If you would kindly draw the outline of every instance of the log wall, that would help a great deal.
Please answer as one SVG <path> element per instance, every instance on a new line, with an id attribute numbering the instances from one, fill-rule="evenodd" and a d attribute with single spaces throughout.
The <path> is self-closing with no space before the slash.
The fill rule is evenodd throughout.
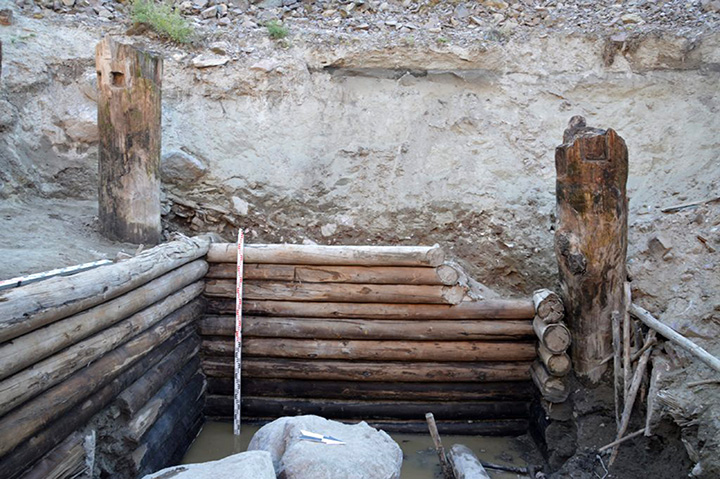
<path id="1" fill-rule="evenodd" d="M 171 463 L 182 456 L 200 427 L 205 381 L 197 354 L 201 344 L 195 326 L 203 311 L 202 297 L 209 239 L 183 238 L 159 246 L 127 260 L 65 277 L 57 277 L 0 292 L 0 476 L 6 479 L 21 477 L 99 477 L 132 478 Z"/>
<path id="2" fill-rule="evenodd" d="M 530 366 L 537 355 L 532 320 L 536 311 L 532 299 L 481 298 L 459 266 L 444 262 L 444 254 L 439 247 L 374 247 L 274 245 L 246 245 L 243 289 L 242 412 L 245 420 L 268 420 L 287 415 L 314 414 L 341 420 L 364 420 L 391 430 L 425 432 L 425 413 L 433 412 L 443 433 L 510 434 L 526 432 L 532 389 Z M 233 402 L 236 246 L 232 244 L 212 244 L 208 254 L 210 266 L 206 281 L 206 313 L 199 322 L 202 364 L 208 381 L 205 415 L 227 421 L 233 415 Z"/>

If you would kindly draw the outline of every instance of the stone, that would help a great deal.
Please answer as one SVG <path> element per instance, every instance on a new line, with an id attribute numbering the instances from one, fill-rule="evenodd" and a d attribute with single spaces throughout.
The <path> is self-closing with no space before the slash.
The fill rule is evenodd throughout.
<path id="1" fill-rule="evenodd" d="M 201 54 L 194 58 L 191 62 L 192 66 L 199 69 L 206 68 L 221 66 L 225 65 L 230 59 L 229 57 L 223 55 L 207 54 Z"/>
<path id="2" fill-rule="evenodd" d="M 211 6 L 201 12 L 200 16 L 204 19 L 213 18 L 217 16 L 218 12 L 216 6 Z"/>
<path id="3" fill-rule="evenodd" d="M 206 8 L 208 6 L 209 2 L 208 0 L 197 0 L 193 1 L 193 8 L 194 8 L 198 10 L 202 10 Z"/>
<path id="4" fill-rule="evenodd" d="M 249 203 L 239 197 L 233 196 L 232 199 L 233 209 L 239 214 L 243 216 L 247 216 L 249 209 Z"/>
<path id="5" fill-rule="evenodd" d="M 648 241 L 648 248 L 650 253 L 658 257 L 662 257 L 663 256 L 672 249 L 673 245 L 669 238 L 661 233 L 654 236 Z"/>
<path id="6" fill-rule="evenodd" d="M 207 167 L 201 160 L 193 156 L 182 151 L 170 151 L 163 155 L 161 162 L 161 176 L 163 182 L 175 184 L 190 184 L 198 180 L 206 173 Z"/>
<path id="7" fill-rule="evenodd" d="M 262 9 L 268 9 L 279 8 L 283 6 L 283 0 L 264 0 L 258 4 L 258 7 Z"/>
<path id="8" fill-rule="evenodd" d="M 644 21 L 642 17 L 638 14 L 631 13 L 629 14 L 625 14 L 620 17 L 621 21 L 625 24 L 639 24 L 644 23 Z"/>
<path id="9" fill-rule="evenodd" d="M 73 7 L 75 4 L 75 0 L 61 0 L 63 5 L 66 7 Z"/>
<path id="10" fill-rule="evenodd" d="M 270 454 L 264 451 L 252 451 L 229 456 L 220 460 L 197 464 L 189 464 L 169 467 L 146 476 L 142 479 L 164 479 L 172 477 L 174 479 L 216 479 L 220 478 L 247 479 L 276 479 Z"/>
<path id="11" fill-rule="evenodd" d="M 337 230 L 337 225 L 333 223 L 328 223 L 330 224 L 326 224 L 321 227 L 321 232 L 322 236 L 327 237 L 332 236 Z"/>
<path id="12" fill-rule="evenodd" d="M 277 475 L 285 479 L 399 479 L 403 456 L 400 447 L 383 431 L 376 430 L 363 422 L 351 425 L 329 420 L 313 415 L 280 418 L 261 428 L 251 440 L 248 451 L 262 450 L 270 453 Z M 332 436 L 347 443 L 343 445 L 327 445 L 299 439 L 302 430 Z"/>
<path id="13" fill-rule="evenodd" d="M 95 105 L 82 103 L 73 107 L 66 112 L 65 118 L 61 121 L 61 125 L 65 133 L 72 141 L 90 144 L 99 141 L 99 132 L 97 122 L 97 111 Z"/>
<path id="14" fill-rule="evenodd" d="M 0 25 L 5 26 L 10 26 L 13 22 L 13 17 L 12 10 L 8 9 L 3 9 L 1 10 L 0 11 Z"/>
<path id="15" fill-rule="evenodd" d="M 701 9 L 706 12 L 713 12 L 720 13 L 720 0 L 701 0 L 700 5 L 701 5 Z"/>

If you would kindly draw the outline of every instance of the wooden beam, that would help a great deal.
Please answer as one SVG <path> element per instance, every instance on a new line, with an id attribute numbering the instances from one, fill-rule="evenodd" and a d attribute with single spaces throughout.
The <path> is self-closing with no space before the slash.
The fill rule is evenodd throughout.
<path id="1" fill-rule="evenodd" d="M 95 443 L 95 435 L 94 431 L 87 436 L 78 432 L 73 433 L 35 464 L 23 475 L 21 479 L 62 479 L 80 477 L 92 477 L 92 460 L 94 455 Z"/>
<path id="2" fill-rule="evenodd" d="M 551 375 L 560 377 L 565 376 L 571 371 L 571 361 L 569 356 L 565 353 L 561 353 L 557 354 L 550 351 L 541 343 L 538 346 L 538 356 L 547 370 Z"/>
<path id="3" fill-rule="evenodd" d="M 466 446 L 459 444 L 455 444 L 449 449 L 448 458 L 452 467 L 455 479 L 490 479 L 490 477 L 475 454 Z"/>
<path id="4" fill-rule="evenodd" d="M 563 303 L 559 296 L 554 292 L 547 289 L 542 289 L 534 292 L 533 295 L 533 301 L 535 308 L 536 316 L 546 323 L 556 323 L 562 320 L 565 314 Z"/>
<path id="5" fill-rule="evenodd" d="M 540 342 L 553 354 L 560 354 L 565 352 L 569 347 L 571 343 L 571 334 L 567 327 L 562 323 L 545 323 L 537 317 L 533 321 L 533 328 Z"/>

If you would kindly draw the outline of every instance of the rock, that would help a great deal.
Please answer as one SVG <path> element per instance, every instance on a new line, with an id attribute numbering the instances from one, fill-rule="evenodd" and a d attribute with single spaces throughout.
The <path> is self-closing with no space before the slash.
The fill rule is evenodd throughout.
<path id="1" fill-rule="evenodd" d="M 701 5 L 701 9 L 706 12 L 713 12 L 720 13 L 720 0 L 701 0 L 700 5 Z"/>
<path id="2" fill-rule="evenodd" d="M 642 17 L 638 14 L 630 13 L 632 14 L 625 14 L 620 17 L 621 21 L 625 24 L 639 24 L 644 23 L 644 21 Z"/>
<path id="3" fill-rule="evenodd" d="M 270 452 L 277 475 L 285 479 L 399 479 L 403 456 L 401 449 L 385 432 L 376 430 L 363 422 L 352 425 L 345 424 L 311 415 L 280 418 L 261 428 L 251 440 L 248 450 L 261 450 Z M 300 440 L 301 429 L 332 436 L 345 442 L 345 445 L 328 445 Z"/>
<path id="4" fill-rule="evenodd" d="M 233 209 L 239 214 L 243 216 L 247 216 L 249 209 L 249 203 L 241 198 L 233 196 L 232 199 Z"/>
<path id="5" fill-rule="evenodd" d="M 264 451 L 253 451 L 232 455 L 220 460 L 197 464 L 189 464 L 169 467 L 146 476 L 142 479 L 163 479 L 172 477 L 174 479 L 216 479 L 220 478 L 247 479 L 275 479 L 275 475 L 270 454 Z"/>
<path id="6" fill-rule="evenodd" d="M 266 58 L 250 66 L 250 70 L 260 71 L 266 73 L 270 72 L 277 69 L 281 64 L 277 60 Z"/>
<path id="7" fill-rule="evenodd" d="M 4 9 L 0 10 L 0 25 L 5 26 L 9 26 L 11 25 L 13 21 L 13 17 L 12 10 L 8 9 Z"/>
<path id="8" fill-rule="evenodd" d="M 206 19 L 216 17 L 218 13 L 217 10 L 216 6 L 212 6 L 202 11 L 200 15 L 203 19 Z"/>
<path id="9" fill-rule="evenodd" d="M 61 0 L 63 5 L 66 7 L 73 7 L 75 4 L 75 0 Z"/>
<path id="10" fill-rule="evenodd" d="M 66 117 L 62 120 L 61 125 L 67 136 L 73 141 L 90 144 L 99 141 L 99 134 L 97 122 L 97 111 L 95 105 L 81 104 L 66 111 Z"/>
<path id="11" fill-rule="evenodd" d="M 199 159 L 182 151 L 171 151 L 163 155 L 161 162 L 161 176 L 163 182 L 175 184 L 189 184 L 198 180 L 204 175 L 207 169 L 206 165 Z"/>
<path id="12" fill-rule="evenodd" d="M 192 66 L 199 69 L 220 66 L 224 65 L 231 59 L 228 57 L 223 55 L 207 54 L 201 54 L 193 59 L 191 62 Z"/>
<path id="13" fill-rule="evenodd" d="M 227 55 L 230 49 L 230 43 L 222 41 L 212 43 L 209 47 L 212 52 L 218 55 Z"/>
<path id="14" fill-rule="evenodd" d="M 651 238 L 648 242 L 648 248 L 650 253 L 658 257 L 662 257 L 663 256 L 672 249 L 673 245 L 669 238 L 661 233 Z"/>
<path id="15" fill-rule="evenodd" d="M 103 8 L 100 8 L 98 12 L 98 16 L 99 18 L 108 20 L 114 18 L 114 16 L 112 12 L 106 8 L 102 7 Z"/>
<path id="16" fill-rule="evenodd" d="M 194 8 L 198 10 L 202 10 L 206 8 L 208 6 L 209 2 L 208 0 L 197 0 L 193 1 L 193 8 Z"/>
<path id="17" fill-rule="evenodd" d="M 283 0 L 264 0 L 258 4 L 258 7 L 262 9 L 266 9 L 279 8 L 283 6 Z"/>
<path id="18" fill-rule="evenodd" d="M 459 20 L 463 20 L 470 16 L 470 12 L 466 6 L 465 4 L 461 3 L 462 4 L 458 4 L 454 11 L 454 17 Z"/>
<path id="19" fill-rule="evenodd" d="M 337 229 L 337 225 L 333 223 L 328 223 L 330 224 L 326 224 L 321 227 L 321 232 L 322 236 L 327 237 L 331 236 L 335 233 Z"/>
<path id="20" fill-rule="evenodd" d="M 507 3 L 501 0 L 485 0 L 482 2 L 484 6 L 491 9 L 500 10 L 506 9 L 509 5 Z"/>

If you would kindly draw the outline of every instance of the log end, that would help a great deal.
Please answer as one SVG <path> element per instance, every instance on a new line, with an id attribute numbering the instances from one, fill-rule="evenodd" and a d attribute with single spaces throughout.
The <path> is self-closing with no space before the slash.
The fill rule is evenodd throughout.
<path id="1" fill-rule="evenodd" d="M 436 267 L 440 266 L 445 260 L 445 253 L 439 244 L 435 244 L 430 248 L 426 254 L 426 259 L 429 266 Z"/>
<path id="2" fill-rule="evenodd" d="M 457 268 L 449 264 L 445 263 L 440 265 L 436 269 L 436 273 L 438 278 L 443 285 L 451 286 L 457 284 L 460 278 L 460 273 Z"/>

